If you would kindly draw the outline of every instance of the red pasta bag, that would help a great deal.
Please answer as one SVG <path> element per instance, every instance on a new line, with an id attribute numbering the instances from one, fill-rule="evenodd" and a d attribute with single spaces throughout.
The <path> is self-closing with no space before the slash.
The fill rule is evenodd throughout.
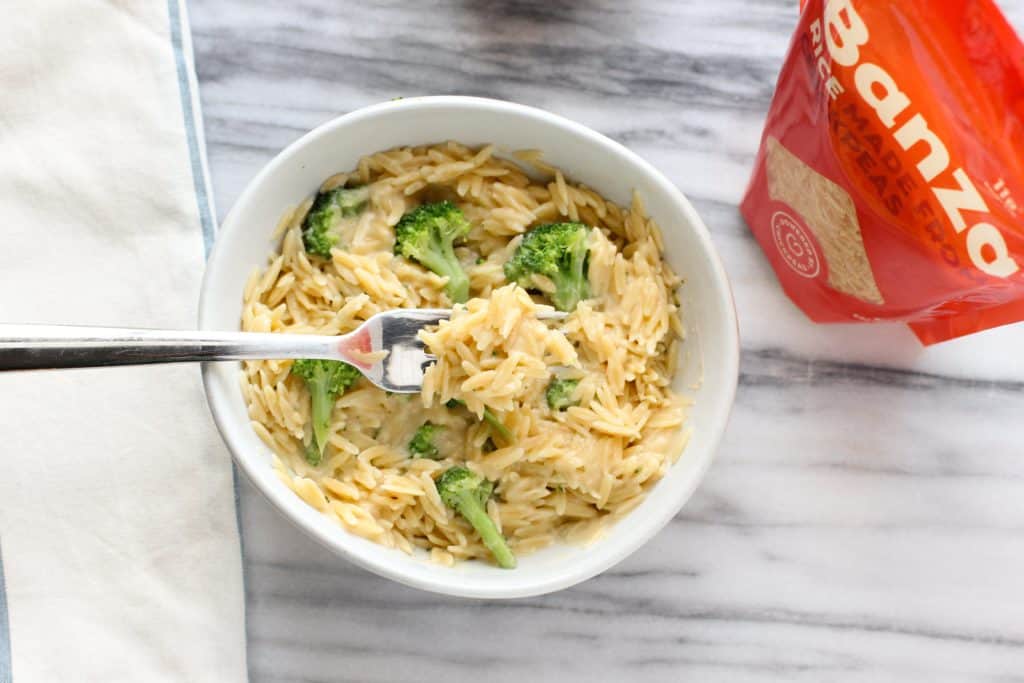
<path id="1" fill-rule="evenodd" d="M 797 30 L 779 78 L 753 174 L 740 208 L 789 297 L 815 322 L 905 320 L 925 345 L 1024 319 L 1024 144 L 1024 46 L 991 0 L 804 0 Z"/>

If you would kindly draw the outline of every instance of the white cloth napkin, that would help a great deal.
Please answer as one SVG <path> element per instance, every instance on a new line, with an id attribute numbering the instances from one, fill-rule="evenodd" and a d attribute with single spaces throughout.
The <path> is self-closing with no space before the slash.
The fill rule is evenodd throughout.
<path id="1" fill-rule="evenodd" d="M 0 375 L 0 681 L 213 681 L 230 683 L 246 679 L 243 587 L 232 468 L 204 404 L 197 365 L 179 365 Z M 204 228 L 212 235 L 212 215 L 202 153 L 201 127 L 184 7 L 176 0 L 50 0 L 19 4 L 3 14 L 0 31 L 0 322 L 39 322 L 193 328 L 204 258 Z"/>

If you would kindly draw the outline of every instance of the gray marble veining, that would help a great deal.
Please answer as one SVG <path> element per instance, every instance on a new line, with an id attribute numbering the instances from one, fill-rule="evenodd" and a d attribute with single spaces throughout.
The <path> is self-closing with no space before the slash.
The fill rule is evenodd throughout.
<path id="1" fill-rule="evenodd" d="M 1024 325 L 922 351 L 902 327 L 828 327 L 811 325 L 786 300 L 737 212 L 779 66 L 795 20 L 795 0 L 465 0 L 376 2 L 193 0 L 190 7 L 213 179 L 221 215 L 263 163 L 306 130 L 339 113 L 397 96 L 456 93 L 491 96 L 543 107 L 585 123 L 630 146 L 667 174 L 693 201 L 709 226 L 733 281 L 744 340 L 740 391 L 730 428 L 713 470 L 687 507 L 659 536 L 617 568 L 576 588 L 541 598 L 501 603 L 452 600 L 401 587 L 337 560 L 283 521 L 247 484 L 242 489 L 251 672 L 253 681 L 537 680 L 764 681 L 1024 681 Z M 1024 0 L 1001 3 L 1016 26 L 1024 26 Z"/>

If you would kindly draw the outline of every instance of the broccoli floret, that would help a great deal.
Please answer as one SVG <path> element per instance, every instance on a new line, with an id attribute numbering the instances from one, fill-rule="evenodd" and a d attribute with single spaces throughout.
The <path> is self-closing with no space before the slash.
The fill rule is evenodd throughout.
<path id="1" fill-rule="evenodd" d="M 504 266 L 504 272 L 507 279 L 527 289 L 536 289 L 532 275 L 540 275 L 552 280 L 556 290 L 550 294 L 551 301 L 559 311 L 572 312 L 579 301 L 590 296 L 587 278 L 587 259 L 589 251 L 587 244 L 588 228 L 582 223 L 549 223 L 538 227 L 527 233 L 510 259 Z"/>
<path id="2" fill-rule="evenodd" d="M 444 429 L 444 426 L 432 424 L 428 421 L 419 427 L 410 441 L 408 445 L 409 452 L 415 457 L 421 457 L 435 460 L 441 459 L 442 455 L 434 440 L 434 438 L 440 430 Z"/>
<path id="3" fill-rule="evenodd" d="M 482 418 L 501 439 L 505 444 L 511 444 L 515 442 L 515 436 L 488 407 L 484 407 Z M 465 407 L 465 402 L 459 399 L 452 398 L 446 403 L 446 407 L 451 408 L 460 407 Z"/>
<path id="4" fill-rule="evenodd" d="M 552 410 L 563 411 L 572 406 L 579 405 L 579 401 L 573 399 L 573 395 L 579 383 L 579 379 L 563 379 L 553 378 L 549 384 L 545 394 L 548 405 Z"/>
<path id="5" fill-rule="evenodd" d="M 362 376 L 357 368 L 339 361 L 308 359 L 294 361 L 291 369 L 292 373 L 304 379 L 311 397 L 311 415 L 314 449 L 307 450 L 307 460 L 314 465 L 318 465 L 322 458 L 326 445 L 334 402 L 342 394 Z"/>
<path id="6" fill-rule="evenodd" d="M 307 253 L 313 254 L 330 259 L 332 249 L 338 242 L 342 219 L 360 214 L 369 202 L 370 192 L 368 186 L 349 188 L 341 187 L 325 192 L 319 192 L 304 219 L 302 229 L 303 244 Z"/>
<path id="7" fill-rule="evenodd" d="M 470 225 L 460 209 L 448 200 L 441 202 L 421 205 L 403 216 L 395 227 L 396 239 L 394 253 L 418 262 L 436 274 L 449 277 L 445 289 L 450 299 L 456 303 L 464 303 L 469 297 L 469 278 L 454 253 L 452 244 L 468 235 Z"/>
<path id="8" fill-rule="evenodd" d="M 516 559 L 504 538 L 486 512 L 486 503 L 493 491 L 493 484 L 466 467 L 456 466 L 445 471 L 436 481 L 437 490 L 443 502 L 467 520 L 477 532 L 499 566 L 507 570 L 516 567 Z"/>

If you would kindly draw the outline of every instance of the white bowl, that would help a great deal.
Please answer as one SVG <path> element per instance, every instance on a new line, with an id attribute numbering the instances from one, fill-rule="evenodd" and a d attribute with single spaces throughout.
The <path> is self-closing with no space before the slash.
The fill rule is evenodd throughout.
<path id="1" fill-rule="evenodd" d="M 349 533 L 304 503 L 278 480 L 271 467 L 271 453 L 251 428 L 239 386 L 239 366 L 235 363 L 206 364 L 202 372 L 213 417 L 241 470 L 288 519 L 329 549 L 376 574 L 425 590 L 475 598 L 512 598 L 542 594 L 568 587 L 604 571 L 629 555 L 658 532 L 686 503 L 711 463 L 732 406 L 738 375 L 738 332 L 728 280 L 704 224 L 679 190 L 653 167 L 621 145 L 581 125 L 542 110 L 495 100 L 461 97 L 428 97 L 395 101 L 368 107 L 330 121 L 305 135 L 274 158 L 249 184 L 221 226 L 203 281 L 199 323 L 204 330 L 233 330 L 239 327 L 243 287 L 254 268 L 263 266 L 274 247 L 269 237 L 283 212 L 314 192 L 326 177 L 354 167 L 360 156 L 394 147 L 456 140 L 471 145 L 495 143 L 500 154 L 526 148 L 543 150 L 545 160 L 619 204 L 627 207 L 635 187 L 664 232 L 667 260 L 686 281 L 680 292 L 688 337 L 683 346 L 683 369 L 674 386 L 696 399 L 689 420 L 693 435 L 679 460 L 634 511 L 589 546 L 557 545 L 521 558 L 516 570 L 504 570 L 479 562 L 464 562 L 451 569 L 376 544 Z"/>

